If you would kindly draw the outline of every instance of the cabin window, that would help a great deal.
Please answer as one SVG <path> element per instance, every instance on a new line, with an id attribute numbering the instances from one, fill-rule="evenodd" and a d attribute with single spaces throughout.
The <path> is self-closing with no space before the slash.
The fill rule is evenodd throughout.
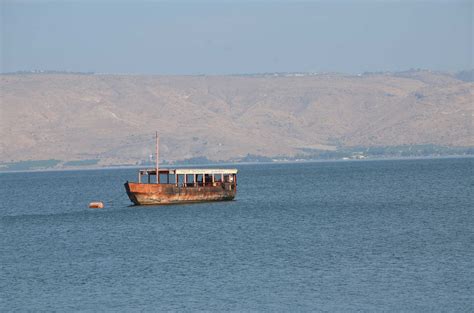
<path id="1" fill-rule="evenodd" d="M 192 174 L 186 174 L 187 187 L 188 186 L 193 186 L 194 184 L 194 175 Z"/>
<path id="2" fill-rule="evenodd" d="M 208 174 L 204 174 L 205 180 L 205 185 L 207 186 L 212 185 L 212 175 Z"/>
<path id="3" fill-rule="evenodd" d="M 160 173 L 159 176 L 159 180 L 161 184 L 176 184 L 175 177 L 175 175 L 171 175 L 168 173 Z"/>
<path id="4" fill-rule="evenodd" d="M 169 184 L 176 184 L 176 178 L 175 180 L 176 176 L 174 175 L 172 175 L 168 174 L 168 180 Z"/>
<path id="5" fill-rule="evenodd" d="M 179 174 L 177 175 L 178 179 L 178 185 L 183 186 L 184 184 L 184 176 L 186 175 L 182 174 Z"/>
<path id="6" fill-rule="evenodd" d="M 222 182 L 222 175 L 220 174 L 215 174 L 214 177 L 214 181 L 217 182 Z"/>
<path id="7" fill-rule="evenodd" d="M 159 176 L 159 181 L 161 184 L 165 184 L 168 183 L 168 175 L 166 174 L 160 173 Z"/>
<path id="8" fill-rule="evenodd" d="M 198 174 L 197 173 L 196 178 L 197 185 L 202 186 L 203 184 L 203 174 Z"/>

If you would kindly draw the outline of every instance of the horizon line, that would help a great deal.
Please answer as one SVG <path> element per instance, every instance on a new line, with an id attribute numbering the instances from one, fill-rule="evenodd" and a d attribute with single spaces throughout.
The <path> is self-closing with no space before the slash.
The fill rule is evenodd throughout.
<path id="1" fill-rule="evenodd" d="M 464 72 L 474 71 L 474 68 L 459 70 L 438 70 L 426 68 L 410 68 L 395 71 L 391 70 L 365 71 L 357 73 L 334 71 L 283 71 L 261 72 L 222 73 L 221 74 L 215 73 L 197 73 L 181 74 L 159 73 L 152 74 L 146 73 L 133 73 L 105 72 L 83 71 L 55 70 L 42 70 L 38 69 L 13 71 L 5 72 L 0 72 L 0 75 L 10 75 L 33 74 L 48 74 L 93 75 L 127 76 L 243 76 L 274 75 L 295 75 L 299 74 L 312 76 L 328 74 L 334 74 L 354 76 L 362 75 L 375 74 L 401 73 L 412 72 L 421 72 L 444 73 L 454 74 Z"/>

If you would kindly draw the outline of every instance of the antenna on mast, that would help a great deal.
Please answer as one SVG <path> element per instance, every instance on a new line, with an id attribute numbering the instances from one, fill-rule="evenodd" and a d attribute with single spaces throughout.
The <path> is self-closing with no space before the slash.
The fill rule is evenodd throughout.
<path id="1" fill-rule="evenodd" d="M 158 184 L 160 183 L 159 174 L 159 140 L 158 131 L 156 131 L 156 165 L 156 183 Z"/>

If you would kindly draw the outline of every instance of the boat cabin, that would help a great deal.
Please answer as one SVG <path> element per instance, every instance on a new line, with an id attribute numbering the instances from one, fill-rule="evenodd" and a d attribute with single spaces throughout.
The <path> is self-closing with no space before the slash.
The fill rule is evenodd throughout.
<path id="1" fill-rule="evenodd" d="M 138 173 L 138 183 L 143 184 L 143 183 L 154 184 L 163 184 L 174 185 L 178 187 L 202 187 L 211 186 L 215 187 L 224 184 L 229 184 L 235 188 L 237 181 L 237 169 L 165 169 L 159 168 L 157 176 L 157 171 L 155 167 L 150 169 L 140 169 Z"/>

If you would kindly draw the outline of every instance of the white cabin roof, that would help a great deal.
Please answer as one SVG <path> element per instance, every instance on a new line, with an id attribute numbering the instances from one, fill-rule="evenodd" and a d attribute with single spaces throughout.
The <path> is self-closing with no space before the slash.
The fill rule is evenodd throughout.
<path id="1" fill-rule="evenodd" d="M 202 168 L 188 168 L 174 169 L 160 168 L 159 170 L 160 174 L 176 174 L 180 175 L 184 174 L 189 175 L 197 174 L 195 175 L 202 174 L 218 174 L 216 175 L 223 174 L 227 175 L 230 174 L 237 174 L 239 170 L 235 169 L 218 169 L 214 168 L 210 169 Z M 156 175 L 156 169 L 152 168 L 150 169 L 142 169 L 141 168 L 140 173 L 145 174 L 149 174 Z"/>
<path id="2" fill-rule="evenodd" d="M 236 169 L 176 169 L 175 172 L 177 174 L 237 174 L 238 170 Z"/>

